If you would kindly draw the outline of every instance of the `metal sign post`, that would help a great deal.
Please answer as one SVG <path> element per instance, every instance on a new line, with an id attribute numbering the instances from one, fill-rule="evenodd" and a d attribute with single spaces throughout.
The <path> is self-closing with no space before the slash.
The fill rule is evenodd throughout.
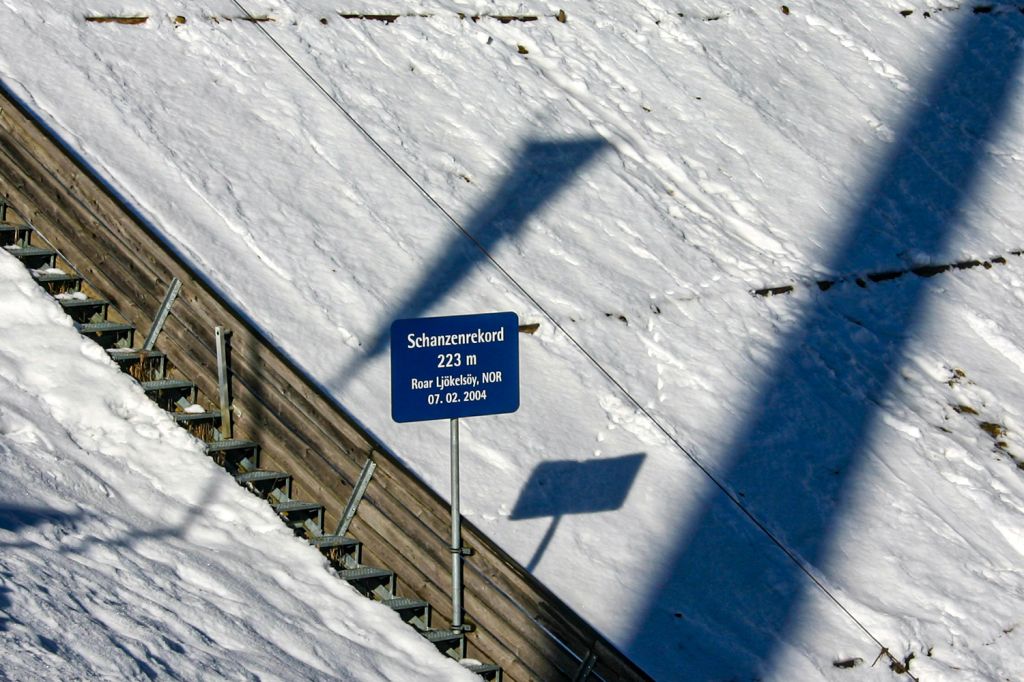
<path id="1" fill-rule="evenodd" d="M 461 543 L 461 525 L 459 477 L 459 418 L 452 418 L 450 422 L 451 458 L 451 526 L 452 580 L 452 629 L 462 629 L 463 625 L 462 587 L 463 549 Z"/>
<path id="2" fill-rule="evenodd" d="M 514 412 L 519 406 L 518 317 L 511 312 L 398 320 L 391 326 L 391 359 L 392 417 L 398 422 L 450 419 L 451 461 L 451 491 L 452 629 L 469 630 L 463 620 L 463 559 L 471 553 L 461 544 L 459 461 L 459 418 Z"/>

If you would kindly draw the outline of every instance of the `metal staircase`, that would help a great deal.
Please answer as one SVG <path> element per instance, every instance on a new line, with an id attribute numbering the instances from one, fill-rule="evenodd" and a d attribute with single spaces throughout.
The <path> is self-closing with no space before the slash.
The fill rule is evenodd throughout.
<path id="1" fill-rule="evenodd" d="M 293 498 L 291 473 L 260 467 L 261 444 L 225 433 L 219 403 L 208 400 L 189 377 L 184 377 L 161 350 L 135 348 L 135 326 L 125 321 L 110 302 L 98 296 L 83 277 L 25 220 L 10 220 L 17 212 L 0 196 L 0 247 L 26 265 L 36 282 L 60 303 L 80 333 L 105 348 L 113 361 L 140 384 L 147 395 L 194 436 L 205 442 L 207 455 L 250 492 L 267 501 L 281 519 L 297 535 L 305 538 L 326 557 L 338 576 L 362 594 L 390 608 L 445 655 L 461 661 L 467 654 L 466 631 L 459 629 L 433 627 L 431 604 L 415 597 L 399 595 L 398 578 L 391 569 L 362 564 L 362 542 L 345 534 L 362 493 L 358 485 L 349 506 L 342 512 L 342 522 L 334 533 L 325 530 L 325 506 L 319 502 Z M 502 680 L 502 670 L 498 665 L 465 661 L 465 667 L 487 680 Z M 368 470 L 372 473 L 373 460 L 368 460 Z"/>
<path id="2" fill-rule="evenodd" d="M 450 505 L 369 432 L 206 279 L 168 245 L 162 231 L 150 223 L 36 113 L 0 82 L 0 242 L 34 268 L 35 280 L 61 301 L 83 331 L 108 347 L 108 354 L 186 427 L 207 442 L 208 455 L 234 474 L 271 470 L 241 479 L 240 483 L 275 504 L 292 499 L 325 503 L 329 534 L 294 509 L 288 513 L 301 532 L 340 570 L 382 565 L 398 573 L 400 594 L 387 604 L 421 631 L 429 631 L 431 622 L 417 600 L 431 602 L 433 619 L 441 625 L 455 621 L 451 591 Z M 474 658 L 499 664 L 504 682 L 569 681 L 650 682 L 650 676 L 468 519 L 461 525 L 466 545 L 474 549 L 463 576 L 463 622 L 473 629 L 455 640 Z M 364 574 L 348 574 L 356 586 L 380 599 L 388 593 Z M 186 290 L 169 319 L 163 314 L 183 283 Z M 3 199 L 17 206 L 19 221 L 7 221 Z M 142 341 L 127 322 L 150 328 Z M 221 325 L 230 325 L 230 347 L 225 347 Z M 437 628 L 437 646 L 446 646 L 444 628 Z M 60 252 L 33 255 L 28 246 Z M 190 380 L 197 385 L 151 383 Z M 43 230 L 45 241 L 25 222 Z M 363 546 L 347 535 L 350 527 Z M 231 396 L 220 395 L 230 382 Z M 498 671 L 479 671 L 496 679 Z"/>

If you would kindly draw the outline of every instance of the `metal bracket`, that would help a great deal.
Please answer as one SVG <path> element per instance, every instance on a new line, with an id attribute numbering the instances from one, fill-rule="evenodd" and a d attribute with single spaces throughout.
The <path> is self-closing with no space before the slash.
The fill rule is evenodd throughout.
<path id="1" fill-rule="evenodd" d="M 573 682 L 586 682 L 590 676 L 598 660 L 598 658 L 592 646 L 582 661 L 573 678 Z"/>
<path id="2" fill-rule="evenodd" d="M 170 311 L 170 309 L 180 290 L 182 285 L 179 279 L 175 277 L 171 282 L 167 292 L 144 343 L 143 350 L 150 351 L 154 349 L 157 338 L 162 330 Z"/>
<path id="3" fill-rule="evenodd" d="M 458 554 L 466 557 L 473 556 L 474 552 L 473 548 L 462 546 L 464 547 L 448 547 L 449 551 L 453 554 Z"/>
<path id="4" fill-rule="evenodd" d="M 368 459 L 364 465 L 359 477 L 354 487 L 348 503 L 343 511 L 337 527 L 334 534 L 341 536 L 346 534 L 351 523 L 355 516 L 358 507 L 363 497 L 372 477 L 373 473 L 376 468 L 376 462 L 372 459 Z"/>

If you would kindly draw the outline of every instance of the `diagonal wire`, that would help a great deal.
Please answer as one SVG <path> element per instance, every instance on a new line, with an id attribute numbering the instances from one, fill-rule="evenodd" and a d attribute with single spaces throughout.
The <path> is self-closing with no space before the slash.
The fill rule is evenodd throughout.
<path id="1" fill-rule="evenodd" d="M 791 549 L 760 520 L 725 483 L 720 480 L 652 413 L 577 339 L 506 269 L 454 215 L 450 212 L 363 126 L 351 114 L 339 100 L 308 70 L 237 0 L 231 0 L 273 44 L 393 166 L 457 229 L 462 233 L 509 282 L 521 294 L 568 339 L 571 344 L 613 385 L 622 393 L 630 404 L 643 415 L 715 485 L 743 515 L 790 559 L 802 573 L 863 631 L 882 650 L 878 657 L 886 656 L 894 663 L 902 664 L 862 622 L 840 601 L 795 552 Z M 914 680 L 918 679 L 907 670 L 907 675 Z"/>

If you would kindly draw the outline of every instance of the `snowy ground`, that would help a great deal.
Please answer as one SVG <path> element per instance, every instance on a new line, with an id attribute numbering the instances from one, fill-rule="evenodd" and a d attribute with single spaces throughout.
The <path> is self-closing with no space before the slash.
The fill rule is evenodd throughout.
<path id="1" fill-rule="evenodd" d="M 658 679 L 888 679 L 886 659 L 870 667 L 884 645 L 920 679 L 1017 679 L 1024 673 L 1024 470 L 1023 259 L 1018 256 L 1024 150 L 1021 61 L 1024 15 L 1008 4 L 983 13 L 951 2 L 868 0 L 775 4 L 606 0 L 563 4 L 459 2 L 361 6 L 350 11 L 409 14 L 392 23 L 341 19 L 336 2 L 243 2 L 271 22 L 245 23 L 235 2 L 47 3 L 1 0 L 0 78 L 164 233 L 176 249 L 435 489 L 447 494 L 446 425 L 390 422 L 386 333 L 394 318 L 510 309 L 541 327 L 521 340 L 523 405 L 517 414 L 463 423 L 463 507 L 474 521 Z M 864 275 L 996 257 L 1006 263 L 874 283 Z M 138 26 L 84 21 L 106 13 L 147 15 Z M 430 198 L 472 234 L 502 268 L 481 255 Z M 795 286 L 789 295 L 754 297 L 752 288 Z M 537 15 L 530 23 L 459 15 Z M 608 499 L 607 510 L 594 513 L 584 499 Z"/>
<path id="2" fill-rule="evenodd" d="M 443 656 L 388 609 L 370 602 L 334 576 L 320 554 L 286 529 L 266 503 L 247 493 L 202 453 L 202 444 L 187 435 L 92 343 L 81 338 L 59 306 L 46 296 L 16 259 L 0 253 L 0 499 L 0 678 L 14 680 L 127 679 L 327 679 L 368 680 L 477 679 Z"/>

